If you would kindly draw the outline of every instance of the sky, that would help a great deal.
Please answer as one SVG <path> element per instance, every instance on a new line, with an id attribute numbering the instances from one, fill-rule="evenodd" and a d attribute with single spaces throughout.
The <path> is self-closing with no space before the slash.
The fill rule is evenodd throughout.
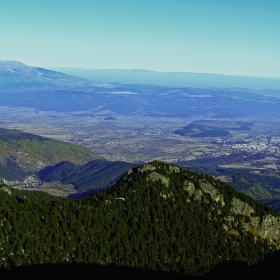
<path id="1" fill-rule="evenodd" d="M 16 60 L 31 66 L 44 67 L 69 67 L 93 69 L 140 69 L 164 72 L 186 72 L 211 73 L 238 76 L 269 77 L 280 78 L 280 0 L 140 0 L 18 0 L 0 0 L 0 60 Z"/>

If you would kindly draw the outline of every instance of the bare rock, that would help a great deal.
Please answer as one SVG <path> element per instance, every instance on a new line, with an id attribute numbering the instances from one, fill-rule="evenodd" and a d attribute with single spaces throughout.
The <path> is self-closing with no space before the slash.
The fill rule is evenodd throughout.
<path id="1" fill-rule="evenodd" d="M 235 214 L 239 214 L 250 217 L 254 212 L 254 211 L 253 207 L 246 203 L 242 201 L 241 200 L 234 197 L 232 200 L 232 206 L 231 211 Z"/>
<path id="2" fill-rule="evenodd" d="M 156 167 L 152 165 L 147 163 L 148 164 L 145 164 L 142 166 L 138 168 L 138 172 L 142 173 L 146 171 L 152 171 L 156 169 Z"/>
<path id="3" fill-rule="evenodd" d="M 194 184 L 191 182 L 185 181 L 184 184 L 184 190 L 188 192 L 190 196 L 191 195 L 194 194 L 195 190 Z"/>
<path id="4" fill-rule="evenodd" d="M 280 239 L 280 219 L 279 217 L 275 217 L 271 215 L 266 215 L 268 216 L 263 217 L 260 227 L 259 232 L 260 236 L 264 237 L 262 238 L 267 238 Z"/>
<path id="5" fill-rule="evenodd" d="M 216 202 L 221 202 L 222 206 L 226 205 L 225 204 L 223 195 L 220 194 L 211 184 L 207 183 L 201 183 L 201 187 L 202 189 L 205 193 L 209 193 L 212 199 Z"/>
<path id="6" fill-rule="evenodd" d="M 151 172 L 153 173 L 149 174 L 148 180 L 157 181 L 161 181 L 161 183 L 167 187 L 169 187 L 170 180 L 163 175 L 156 172 Z"/>
<path id="7" fill-rule="evenodd" d="M 203 193 L 200 189 L 196 189 L 198 190 L 195 190 L 194 195 L 196 199 L 201 200 L 201 195 L 202 197 Z"/>
<path id="8" fill-rule="evenodd" d="M 260 226 L 261 222 L 261 221 L 260 217 L 256 216 L 254 216 L 250 218 L 250 222 L 251 226 L 254 230 L 259 231 Z"/>
<path id="9" fill-rule="evenodd" d="M 169 171 L 170 173 L 174 172 L 179 173 L 180 172 L 180 168 L 176 166 L 171 166 L 169 167 Z"/>
<path id="10" fill-rule="evenodd" d="M 6 192 L 10 195 L 12 194 L 12 192 L 10 188 L 6 186 L 4 186 L 0 188 L 0 190 Z"/>
<path id="11" fill-rule="evenodd" d="M 129 174 L 133 173 L 133 169 L 131 168 L 129 168 L 127 172 L 127 175 L 131 175 Z"/>

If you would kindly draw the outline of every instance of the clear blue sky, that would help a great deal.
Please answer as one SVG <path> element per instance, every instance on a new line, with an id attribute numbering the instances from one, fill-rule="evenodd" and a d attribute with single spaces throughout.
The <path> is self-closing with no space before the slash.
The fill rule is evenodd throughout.
<path id="1" fill-rule="evenodd" d="M 280 77 L 280 0 L 144 0 L 34 0 L 0 0 L 0 60 L 16 60 L 32 66 L 46 67 L 76 67 L 96 69 L 146 69 L 158 71 L 213 73 L 231 75 L 269 77 Z"/>

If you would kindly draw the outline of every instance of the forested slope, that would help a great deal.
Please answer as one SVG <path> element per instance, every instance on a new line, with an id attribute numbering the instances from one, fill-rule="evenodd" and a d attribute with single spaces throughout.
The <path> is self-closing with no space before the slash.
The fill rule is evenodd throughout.
<path id="1" fill-rule="evenodd" d="M 35 265 L 66 264 L 71 265 L 88 264 L 105 265 L 105 267 L 133 268 L 148 271 L 166 272 L 184 276 L 198 276 L 207 275 L 220 264 L 235 262 L 253 268 L 278 250 L 280 237 L 279 229 L 280 225 L 279 215 L 272 209 L 235 190 L 227 184 L 206 175 L 184 170 L 176 166 L 155 161 L 128 170 L 112 187 L 82 199 L 76 200 L 57 198 L 39 199 L 39 193 L 19 192 L 2 185 L 0 192 L 0 241 L 1 245 L 0 258 L 0 266 L 4 272 L 6 267 L 14 271 L 20 266 Z M 237 265 L 232 267 L 236 272 L 241 267 Z"/>
<path id="2" fill-rule="evenodd" d="M 68 161 L 77 164 L 85 164 L 92 160 L 100 158 L 100 157 L 88 149 L 73 144 L 47 138 L 17 130 L 7 129 L 0 128 L 0 180 L 9 181 L 22 181 L 27 176 L 33 174 L 50 165 L 54 165 L 63 161 Z"/>
<path id="3" fill-rule="evenodd" d="M 97 159 L 92 161 L 91 161 L 84 165 L 78 165 L 68 161 L 61 162 L 54 166 L 45 168 L 39 172 L 39 176 L 42 181 L 49 182 L 53 182 L 58 181 L 64 184 L 72 184 L 76 190 L 82 191 L 87 190 L 98 190 L 110 187 L 122 176 L 125 171 L 132 167 L 136 167 L 138 165 L 135 163 L 130 163 L 118 161 L 110 161 L 103 159 Z"/>

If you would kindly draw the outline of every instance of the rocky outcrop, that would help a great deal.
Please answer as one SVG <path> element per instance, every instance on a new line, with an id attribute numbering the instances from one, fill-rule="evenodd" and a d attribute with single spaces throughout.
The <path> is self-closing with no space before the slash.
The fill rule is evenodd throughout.
<path id="1" fill-rule="evenodd" d="M 262 217 L 254 216 L 255 212 L 253 207 L 237 198 L 234 197 L 231 202 L 231 212 L 235 215 L 242 215 L 247 217 L 250 219 L 246 221 L 248 222 L 243 222 L 243 228 L 247 231 L 252 232 L 256 237 L 259 236 L 262 238 L 274 239 L 275 240 L 280 240 L 280 217 L 276 217 L 271 215 L 267 215 Z M 234 221 L 234 217 L 230 218 L 232 219 L 228 219 L 228 221 Z"/>
<path id="2" fill-rule="evenodd" d="M 223 195 L 220 194 L 211 184 L 207 183 L 201 183 L 201 187 L 204 192 L 205 193 L 209 193 L 213 201 L 214 200 L 216 202 L 220 202 L 224 207 L 225 203 Z"/>
<path id="3" fill-rule="evenodd" d="M 129 175 L 133 173 L 133 169 L 131 168 L 129 168 L 127 172 L 127 175 Z"/>
<path id="4" fill-rule="evenodd" d="M 0 189 L 0 191 L 3 191 L 9 194 L 10 196 L 12 193 L 12 192 L 10 188 L 6 186 L 1 186 Z"/>
<path id="5" fill-rule="evenodd" d="M 234 214 L 238 214 L 246 216 L 250 216 L 255 212 L 253 208 L 253 207 L 246 203 L 242 201 L 241 200 L 234 197 L 232 200 L 231 204 L 232 206 L 231 210 Z"/>
<path id="6" fill-rule="evenodd" d="M 172 166 L 172 164 L 169 168 L 169 172 L 171 173 L 174 172 L 179 173 L 180 172 L 180 168 L 176 166 Z"/>
<path id="7" fill-rule="evenodd" d="M 138 168 L 138 172 L 142 173 L 146 171 L 152 171 L 156 169 L 156 167 L 150 164 L 146 164 L 142 165 L 142 166 Z"/>
<path id="8" fill-rule="evenodd" d="M 195 188 L 194 184 L 193 183 L 186 180 L 183 187 L 185 191 L 187 191 L 189 195 L 194 195 L 195 198 L 201 200 L 201 197 L 205 194 L 210 194 L 211 199 L 217 203 L 220 202 L 223 207 L 225 204 L 224 198 L 212 185 L 208 183 L 204 183 L 200 182 L 200 188 Z"/>
<path id="9" fill-rule="evenodd" d="M 254 216 L 250 218 L 250 223 L 251 226 L 254 230 L 259 231 L 260 226 L 261 222 L 261 221 L 260 217 L 256 216 Z M 248 224 L 249 224 L 249 223 L 245 223 Z"/>
<path id="10" fill-rule="evenodd" d="M 250 232 L 254 235 L 256 239 L 261 238 L 269 239 L 273 243 L 279 248 L 280 248 L 280 228 L 280 217 L 278 216 L 266 215 L 262 217 L 257 216 L 254 207 L 247 203 L 236 197 L 233 197 L 229 203 L 230 211 L 231 214 L 224 216 L 223 221 L 224 221 L 223 228 L 230 234 L 240 235 L 240 230 L 246 232 Z M 204 179 L 201 179 L 195 183 L 193 176 L 189 176 L 180 187 L 182 191 L 188 194 L 186 201 L 187 203 L 191 203 L 192 197 L 197 200 L 203 201 L 203 203 L 210 203 L 211 205 L 210 209 L 216 209 L 217 213 L 221 214 L 226 205 L 225 198 L 211 183 Z M 153 182 L 158 181 L 167 188 L 162 188 L 159 194 L 164 200 L 171 199 L 176 200 L 171 190 L 169 174 L 162 175 L 153 164 L 149 163 L 135 169 L 129 169 L 128 174 L 134 172 L 141 173 L 148 172 L 146 179 Z M 172 166 L 169 166 L 167 170 L 170 174 L 174 172 L 181 172 L 180 168 Z M 202 200 L 204 195 L 207 199 Z M 240 221 L 242 226 L 240 229 Z"/>
<path id="11" fill-rule="evenodd" d="M 167 187 L 168 189 L 170 181 L 169 178 L 166 177 L 156 172 L 152 172 L 147 179 L 149 182 L 149 180 L 156 181 L 161 181 L 162 184 L 166 186 L 164 187 Z"/>
<path id="12" fill-rule="evenodd" d="M 11 186 L 17 185 L 21 183 L 21 182 L 17 180 L 13 181 L 11 181 L 13 180 L 9 181 L 3 178 L 0 178 L 0 183 L 1 183 Z"/>
<path id="13" fill-rule="evenodd" d="M 273 217 L 272 215 L 268 215 L 264 217 L 263 217 L 262 221 L 260 225 L 259 234 L 264 238 L 269 238 L 280 239 L 280 218 L 278 217 Z"/>
<path id="14" fill-rule="evenodd" d="M 37 177 L 35 174 L 24 177 L 20 180 L 10 181 L 3 179 L 5 178 L 0 179 L 0 182 L 9 186 L 14 187 L 25 187 L 23 188 L 30 187 L 37 187 L 40 183 L 41 182 Z"/>
<path id="15" fill-rule="evenodd" d="M 203 194 L 203 193 L 200 189 L 196 189 L 194 192 L 194 197 L 199 200 L 201 200 L 201 198 Z"/>
<path id="16" fill-rule="evenodd" d="M 184 190 L 188 192 L 189 195 L 191 195 L 195 192 L 195 188 L 193 183 L 191 182 L 185 181 L 184 184 Z"/>

